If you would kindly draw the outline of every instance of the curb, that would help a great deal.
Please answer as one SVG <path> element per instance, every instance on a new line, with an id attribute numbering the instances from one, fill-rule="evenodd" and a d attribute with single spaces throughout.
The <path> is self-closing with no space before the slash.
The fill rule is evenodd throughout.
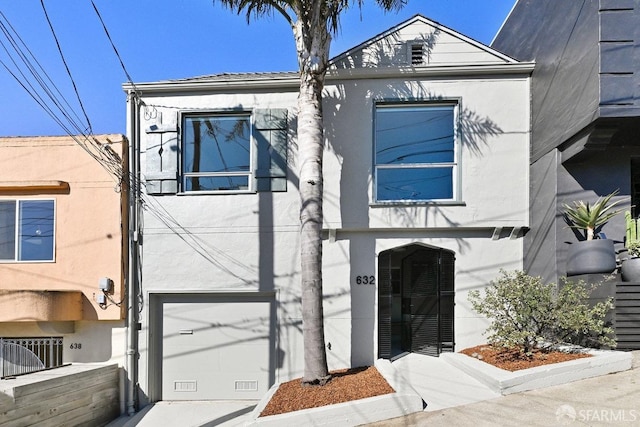
<path id="1" fill-rule="evenodd" d="M 251 413 L 251 420 L 244 423 L 245 426 L 263 426 L 302 425 L 315 426 L 319 425 L 328 426 L 355 426 L 399 417 L 423 410 L 423 402 L 421 397 L 392 365 L 390 361 L 378 358 L 374 365 L 395 391 L 394 393 L 354 401 L 294 412 L 264 417 L 259 417 L 259 415 L 278 388 L 278 385 L 274 385 Z"/>
<path id="2" fill-rule="evenodd" d="M 633 356 L 630 352 L 626 352 L 599 350 L 591 350 L 592 357 L 546 365 L 512 372 L 504 370 L 461 353 L 444 353 L 440 355 L 446 362 L 461 370 L 486 385 L 493 390 L 503 395 L 547 387 L 627 370 L 631 369 Z"/>

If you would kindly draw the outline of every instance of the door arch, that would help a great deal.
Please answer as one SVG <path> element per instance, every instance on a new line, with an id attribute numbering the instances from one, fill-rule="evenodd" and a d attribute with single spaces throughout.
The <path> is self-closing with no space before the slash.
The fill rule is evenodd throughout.
<path id="1" fill-rule="evenodd" d="M 453 251 L 417 244 L 412 244 L 381 252 L 378 258 L 378 357 L 390 359 L 406 352 L 437 356 L 442 352 L 454 352 L 454 273 L 455 255 Z"/>

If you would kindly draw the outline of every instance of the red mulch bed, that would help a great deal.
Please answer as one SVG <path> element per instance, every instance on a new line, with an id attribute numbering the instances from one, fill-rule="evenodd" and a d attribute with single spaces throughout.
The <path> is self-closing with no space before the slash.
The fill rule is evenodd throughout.
<path id="1" fill-rule="evenodd" d="M 395 392 L 375 367 L 361 367 L 330 372 L 333 378 L 324 386 L 311 386 L 303 385 L 300 378 L 281 384 L 260 415 L 262 417 L 346 402 Z M 536 350 L 531 356 L 527 356 L 518 351 L 492 347 L 488 344 L 465 349 L 459 352 L 506 370 L 514 371 L 547 364 L 551 364 L 590 356 L 589 354 Z"/>
<path id="2" fill-rule="evenodd" d="M 547 351 L 539 349 L 534 350 L 530 356 L 523 353 L 517 349 L 511 349 L 498 348 L 487 345 L 483 345 L 465 349 L 459 352 L 478 359 L 502 369 L 510 371 L 515 371 L 543 365 L 557 363 L 591 356 L 590 354 L 580 353 L 569 353 L 558 351 Z"/>
<path id="3" fill-rule="evenodd" d="M 281 384 L 260 415 L 264 416 L 275 415 L 294 411 L 318 407 L 387 394 L 395 392 L 376 368 L 372 366 L 335 371 L 331 372 L 332 378 L 325 386 L 313 385 L 303 385 L 300 378 Z"/>

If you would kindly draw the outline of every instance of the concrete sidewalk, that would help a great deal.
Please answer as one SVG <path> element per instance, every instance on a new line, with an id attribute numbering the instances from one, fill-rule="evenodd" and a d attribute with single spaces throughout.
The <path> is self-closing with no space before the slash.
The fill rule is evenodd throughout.
<path id="1" fill-rule="evenodd" d="M 474 426 L 538 426 L 567 425 L 586 426 L 610 425 L 640 426 L 640 351 L 635 351 L 632 370 L 541 389 L 501 396 L 465 373 L 439 358 L 409 354 L 393 362 L 393 366 L 407 379 L 426 403 L 425 411 L 394 419 L 371 424 L 369 426 Z M 148 406 L 132 417 L 124 416 L 111 423 L 106 427 L 144 427 L 167 426 L 172 427 L 229 426 L 240 426 L 250 419 L 251 412 L 258 402 L 254 401 L 231 401 L 173 402 L 167 401 Z"/>
<path id="2" fill-rule="evenodd" d="M 499 394 L 491 390 L 487 386 L 440 358 L 414 354 L 407 354 L 392 363 L 393 367 L 416 392 L 426 404 L 425 410 L 430 411 L 467 404 L 497 397 Z M 251 411 L 259 402 L 217 401 L 188 401 L 183 402 L 171 401 L 163 401 L 147 407 L 132 417 L 123 416 L 106 427 L 154 427 L 159 425 L 166 426 L 192 427 L 205 426 L 239 426 L 250 420 Z"/>
<path id="3" fill-rule="evenodd" d="M 163 401 L 147 406 L 137 413 L 130 417 L 125 415 L 108 424 L 106 427 L 204 427 L 222 426 L 226 427 L 239 426 L 250 420 L 250 414 L 259 401 Z"/>

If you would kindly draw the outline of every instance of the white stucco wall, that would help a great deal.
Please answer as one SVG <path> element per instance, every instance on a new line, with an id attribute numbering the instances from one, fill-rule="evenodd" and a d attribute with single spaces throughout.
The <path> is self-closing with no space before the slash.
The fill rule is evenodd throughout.
<path id="1" fill-rule="evenodd" d="M 377 357 L 377 287 L 355 285 L 356 275 L 377 275 L 377 256 L 385 250 L 415 242 L 452 250 L 456 255 L 456 292 L 455 325 L 456 350 L 483 342 L 482 332 L 487 325 L 472 312 L 466 298 L 468 290 L 481 288 L 498 275 L 498 270 L 522 268 L 522 238 L 509 238 L 510 227 L 528 226 L 528 78 L 487 76 L 481 78 L 436 79 L 410 82 L 395 79 L 385 80 L 330 82 L 326 90 L 325 115 L 327 145 L 325 155 L 325 227 L 331 236 L 324 244 L 325 331 L 330 369 L 371 364 Z M 290 141 L 288 192 L 280 193 L 145 196 L 142 288 L 146 303 L 142 314 L 140 383 L 144 391 L 148 380 L 147 368 L 149 295 L 166 292 L 276 291 L 278 300 L 278 360 L 277 381 L 300 377 L 303 367 L 299 288 L 297 167 L 294 136 Z M 463 138 L 460 160 L 460 203 L 453 205 L 372 205 L 373 112 L 375 100 L 392 99 L 454 99 L 460 102 Z M 175 116 L 177 110 L 214 110 L 237 107 L 249 110 L 261 108 L 288 108 L 291 126 L 295 125 L 296 95 L 294 91 L 270 93 L 206 94 L 155 97 L 143 100 L 165 118 Z M 141 115 L 143 129 L 156 122 Z M 505 226 L 507 233 L 493 239 L 494 231 Z M 142 137 L 142 170 L 144 174 L 145 133 Z"/>
<path id="2" fill-rule="evenodd" d="M 363 66 L 361 51 L 350 52 L 336 63 L 339 71 L 331 70 L 325 86 L 324 109 L 326 148 L 324 158 L 324 227 L 327 236 L 323 248 L 325 338 L 330 369 L 373 364 L 378 355 L 378 286 L 356 284 L 356 276 L 378 277 L 378 256 L 384 251 L 414 242 L 455 252 L 455 350 L 482 343 L 487 322 L 472 311 L 467 300 L 467 291 L 484 287 L 499 274 L 499 269 L 522 269 L 523 247 L 521 228 L 528 228 L 529 102 L 529 78 L 526 70 L 507 71 L 509 59 L 443 29 L 430 48 L 430 60 L 439 66 L 456 65 L 454 73 L 400 67 L 395 73 L 389 69 L 343 70 L 351 64 Z M 157 137 L 145 132 L 151 127 L 176 126 L 180 112 L 273 109 L 289 110 L 288 192 L 236 194 L 202 194 L 144 195 L 142 262 L 142 290 L 144 297 L 140 338 L 140 382 L 143 393 L 148 394 L 155 380 L 148 361 L 158 356 L 149 332 L 159 320 L 150 316 L 152 296 L 167 293 L 209 294 L 238 292 L 274 294 L 276 300 L 275 381 L 283 381 L 301 376 L 303 371 L 299 270 L 299 195 L 297 191 L 296 134 L 297 89 L 295 80 L 267 82 L 259 76 L 247 76 L 251 82 L 239 82 L 231 76 L 191 81 L 189 91 L 166 83 L 142 88 L 143 107 L 139 110 L 141 167 L 144 180 L 147 150 L 157 150 Z M 416 101 L 448 100 L 457 103 L 459 123 L 459 199 L 453 203 L 375 204 L 373 198 L 373 152 L 375 103 L 383 100 Z M 420 20 L 418 27 L 405 27 L 390 39 L 392 43 L 429 34 L 435 28 Z M 488 64 L 498 68 L 490 72 L 481 68 Z M 179 137 L 171 144 L 177 150 Z"/>

